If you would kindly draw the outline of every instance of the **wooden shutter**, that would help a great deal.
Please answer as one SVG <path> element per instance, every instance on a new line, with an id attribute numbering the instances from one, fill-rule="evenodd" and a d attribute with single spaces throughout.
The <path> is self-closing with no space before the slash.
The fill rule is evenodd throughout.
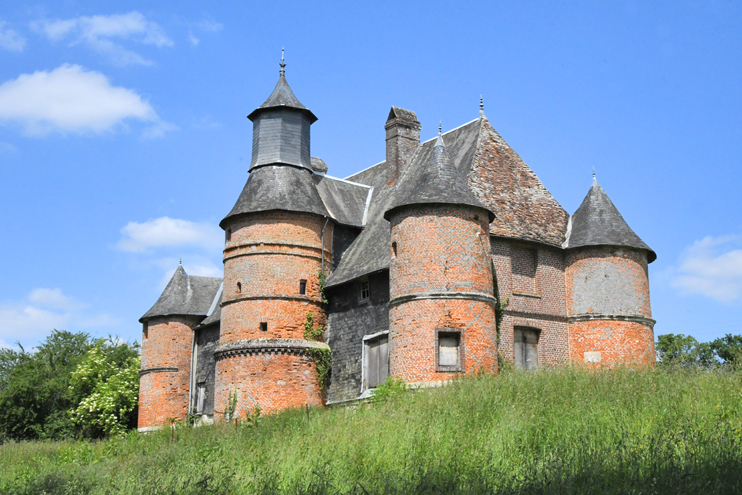
<path id="1" fill-rule="evenodd" d="M 538 367 L 538 331 L 527 329 L 514 329 L 514 346 L 515 362 L 516 366 L 526 369 L 534 369 Z"/>
<path id="2" fill-rule="evenodd" d="M 385 336 L 379 339 L 379 344 L 378 379 L 378 383 L 383 384 L 388 376 L 389 372 L 389 354 L 388 337 Z"/>
<path id="3" fill-rule="evenodd" d="M 369 341 L 367 348 L 367 387 L 372 388 L 376 387 L 379 381 L 379 369 L 378 365 L 379 361 L 379 340 Z"/>

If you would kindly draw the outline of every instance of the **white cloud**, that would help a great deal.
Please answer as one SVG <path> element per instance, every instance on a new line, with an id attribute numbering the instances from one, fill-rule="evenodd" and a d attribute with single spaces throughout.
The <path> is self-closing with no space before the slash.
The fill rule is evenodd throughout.
<path id="1" fill-rule="evenodd" d="M 156 22 L 149 21 L 141 13 L 134 11 L 126 14 L 87 16 L 64 20 L 43 20 L 32 23 L 32 28 L 44 34 L 52 41 L 60 41 L 66 39 L 71 39 L 71 45 L 83 44 L 104 55 L 114 63 L 121 65 L 135 64 L 152 65 L 151 61 L 146 59 L 137 53 L 127 49 L 119 42 L 112 41 L 131 41 L 141 44 L 154 46 L 159 48 L 174 46 L 173 42 Z"/>
<path id="2" fill-rule="evenodd" d="M 27 135 L 42 135 L 53 131 L 79 133 L 99 133 L 113 129 L 127 119 L 133 119 L 149 123 L 152 127 L 162 129 L 165 124 L 158 116 L 150 104 L 134 91 L 121 87 L 112 86 L 106 76 L 98 72 L 87 70 L 77 65 L 65 64 L 51 71 L 37 71 L 32 74 L 23 74 L 0 85 L 0 122 L 19 124 Z"/>
<path id="3" fill-rule="evenodd" d="M 220 250 L 223 246 L 223 232 L 217 226 L 210 223 L 198 223 L 186 220 L 161 217 L 144 222 L 130 222 L 121 229 L 122 236 L 117 245 L 120 250 L 132 252 L 144 252 L 157 247 L 177 247 L 193 246 L 211 250 Z"/>
<path id="4" fill-rule="evenodd" d="M 194 36 L 192 32 L 189 31 L 188 36 L 188 38 L 192 46 L 198 46 L 198 45 L 200 42 L 200 40 Z"/>
<path id="5" fill-rule="evenodd" d="M 87 306 L 66 295 L 59 289 L 38 288 L 32 291 L 23 301 L 0 304 L 0 346 L 8 346 L 18 341 L 26 344 L 36 342 L 54 329 L 77 331 L 81 328 L 95 328 L 111 326 L 117 323 L 114 319 L 105 314 L 88 315 L 83 311 Z"/>
<path id="6" fill-rule="evenodd" d="M 0 48 L 10 51 L 17 51 L 19 52 L 23 50 L 25 46 L 25 39 L 14 30 L 5 27 L 7 23 L 0 20 Z"/>
<path id="7" fill-rule="evenodd" d="M 223 24 L 214 21 L 209 19 L 202 19 L 198 24 L 198 26 L 201 30 L 209 32 L 215 32 L 219 31 L 223 29 Z"/>
<path id="8" fill-rule="evenodd" d="M 670 282 L 672 286 L 687 294 L 700 294 L 725 303 L 732 303 L 742 298 L 742 236 L 726 236 L 714 238 L 709 236 L 686 248 L 681 257 L 677 268 L 673 268 Z"/>
<path id="9" fill-rule="evenodd" d="M 14 153 L 18 153 L 18 148 L 10 143 L 0 141 L 0 153 L 4 153 L 9 154 Z"/>

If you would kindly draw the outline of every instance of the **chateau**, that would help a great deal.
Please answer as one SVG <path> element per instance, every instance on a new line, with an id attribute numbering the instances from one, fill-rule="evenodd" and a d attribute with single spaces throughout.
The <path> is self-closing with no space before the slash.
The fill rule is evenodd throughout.
<path id="1" fill-rule="evenodd" d="M 386 160 L 344 179 L 332 177 L 323 161 L 310 154 L 310 127 L 318 118 L 298 100 L 287 83 L 282 60 L 279 81 L 268 99 L 247 117 L 253 122 L 252 156 L 247 183 L 234 206 L 219 224 L 225 232 L 224 279 L 188 275 L 180 265 L 157 302 L 140 320 L 143 325 L 139 412 L 139 430 L 146 431 L 195 413 L 207 421 L 221 421 L 229 410 L 241 417 L 259 405 L 264 413 L 306 405 L 335 404 L 366 397 L 390 375 L 417 386 L 433 385 L 465 372 L 497 373 L 499 357 L 527 369 L 573 361 L 592 366 L 653 363 L 655 359 L 647 266 L 657 255 L 631 230 L 595 178 L 581 206 L 570 216 L 491 125 L 480 106 L 478 118 L 420 143 L 421 126 L 414 112 L 392 106 L 386 122 Z"/>

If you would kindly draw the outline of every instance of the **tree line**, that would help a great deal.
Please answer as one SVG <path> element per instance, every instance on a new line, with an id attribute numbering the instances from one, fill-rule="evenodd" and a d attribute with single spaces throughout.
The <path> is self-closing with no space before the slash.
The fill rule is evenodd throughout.
<path id="1" fill-rule="evenodd" d="M 19 344 L 19 350 L 0 348 L 0 444 L 9 440 L 55 440 L 75 438 L 100 438 L 121 434 L 136 427 L 140 360 L 138 343 L 123 342 L 115 338 L 95 339 L 88 334 L 54 330 L 34 351 L 27 351 Z M 680 334 L 658 335 L 656 345 L 657 360 L 659 368 L 688 367 L 701 367 L 711 369 L 739 369 L 742 365 L 742 335 L 728 335 L 710 342 L 699 342 L 691 336 Z"/>

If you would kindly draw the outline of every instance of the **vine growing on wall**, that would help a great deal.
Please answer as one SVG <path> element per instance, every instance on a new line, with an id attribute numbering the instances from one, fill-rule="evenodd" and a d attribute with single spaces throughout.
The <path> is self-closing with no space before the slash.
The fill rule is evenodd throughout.
<path id="1" fill-rule="evenodd" d="M 324 331 L 324 327 L 320 325 L 321 326 L 314 326 L 313 313 L 308 311 L 304 324 L 304 339 L 311 341 L 319 341 Z"/>
<path id="2" fill-rule="evenodd" d="M 325 288 L 326 274 L 322 268 L 318 273 L 318 279 L 319 283 L 320 295 L 321 299 L 324 304 L 328 304 L 328 301 L 325 292 Z"/>
<path id="3" fill-rule="evenodd" d="M 322 348 L 307 348 L 307 352 L 311 355 L 315 363 L 320 390 L 324 391 L 325 388 L 329 382 L 331 371 L 331 353 L 330 349 Z"/>

